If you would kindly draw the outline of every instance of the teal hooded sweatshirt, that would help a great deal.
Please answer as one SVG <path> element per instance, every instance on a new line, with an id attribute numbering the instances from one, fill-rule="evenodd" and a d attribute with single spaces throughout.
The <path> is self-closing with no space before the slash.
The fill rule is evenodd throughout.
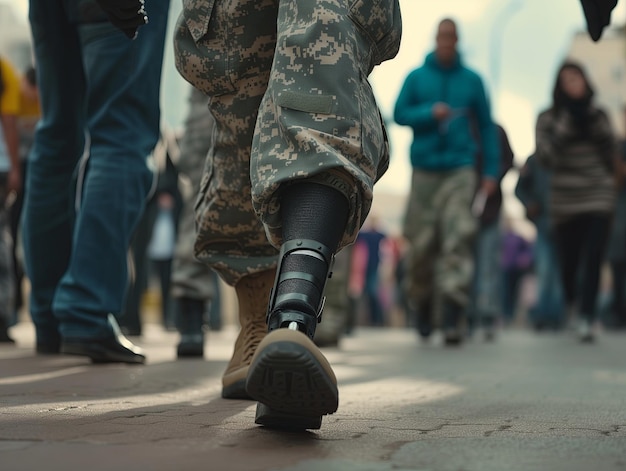
<path id="1" fill-rule="evenodd" d="M 485 177 L 498 179 L 500 155 L 498 145 L 497 131 L 491 117 L 490 108 L 482 81 L 478 74 L 464 66 L 458 56 L 451 66 L 444 68 L 438 61 L 434 53 L 430 53 L 422 66 L 414 70 L 407 76 L 395 105 L 394 118 L 398 124 L 411 127 L 413 131 L 413 140 L 410 151 L 410 157 L 413 168 L 428 171 L 445 171 L 475 165 L 476 156 L 480 145 L 484 156 L 482 172 Z M 433 105 L 439 101 L 448 104 L 452 112 L 450 118 L 439 123 L 434 117 L 432 111 Z M 477 130 L 480 138 L 478 143 L 473 129 Z"/>

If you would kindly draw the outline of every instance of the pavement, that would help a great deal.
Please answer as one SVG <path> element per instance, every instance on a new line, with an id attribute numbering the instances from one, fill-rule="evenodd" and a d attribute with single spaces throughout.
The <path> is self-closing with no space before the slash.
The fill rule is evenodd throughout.
<path id="1" fill-rule="evenodd" d="M 237 328 L 231 326 L 208 334 L 205 359 L 176 360 L 175 353 L 177 335 L 150 323 L 136 342 L 145 348 L 148 358 L 147 365 L 93 365 L 79 356 L 34 356 L 34 330 L 28 321 L 11 328 L 17 346 L 0 345 L 0 471 L 110 470 L 375 471 L 529 471 L 626 470 L 626 334 L 603 332 L 593 346 L 578 343 L 572 333 L 538 334 L 521 329 L 503 331 L 492 344 L 477 338 L 458 348 L 445 348 L 438 338 L 427 344 L 419 342 L 413 330 L 358 328 L 353 336 L 344 338 L 339 348 L 323 350 L 337 373 L 340 395 L 339 411 L 325 418 L 319 431 L 287 432 L 267 429 L 254 424 L 255 402 L 221 399 L 219 382 L 232 350 Z"/>

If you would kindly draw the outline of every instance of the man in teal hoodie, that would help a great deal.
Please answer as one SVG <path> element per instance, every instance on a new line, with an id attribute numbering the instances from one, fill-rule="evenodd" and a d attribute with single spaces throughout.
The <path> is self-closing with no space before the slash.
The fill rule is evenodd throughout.
<path id="1" fill-rule="evenodd" d="M 404 233 L 411 245 L 408 264 L 408 295 L 418 312 L 418 327 L 423 338 L 430 334 L 433 313 L 440 314 L 446 345 L 460 344 L 463 337 L 462 324 L 464 311 L 468 302 L 473 268 L 473 238 L 477 228 L 476 218 L 482 211 L 486 197 L 496 190 L 499 167 L 499 154 L 496 128 L 491 117 L 490 108 L 482 81 L 478 74 L 463 65 L 457 50 L 458 35 L 455 21 L 445 18 L 438 25 L 435 51 L 427 56 L 424 65 L 411 72 L 406 79 L 395 105 L 394 119 L 398 124 L 412 127 L 414 135 L 410 155 L 413 172 L 411 192 L 407 206 Z M 475 167 L 478 145 L 472 134 L 473 125 L 477 128 L 484 157 L 482 180 L 477 182 Z"/>

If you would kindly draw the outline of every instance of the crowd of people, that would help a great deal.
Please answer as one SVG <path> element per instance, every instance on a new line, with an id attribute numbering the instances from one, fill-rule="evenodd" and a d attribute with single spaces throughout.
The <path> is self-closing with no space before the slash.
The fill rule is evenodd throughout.
<path id="1" fill-rule="evenodd" d="M 440 329 L 446 345 L 459 345 L 478 328 L 490 339 L 516 316 L 520 280 L 533 269 L 537 273 L 539 295 L 529 316 L 536 326 L 564 327 L 566 321 L 576 322 L 581 341 L 594 340 L 601 269 L 609 247 L 613 269 L 615 326 L 624 324 L 626 305 L 626 227 L 618 225 L 624 169 L 616 136 L 581 65 L 567 61 L 557 73 L 551 107 L 538 115 L 535 152 L 521 171 L 516 193 L 538 229 L 535 244 L 518 235 L 502 207 L 502 180 L 515 161 L 504 127 L 494 124 L 484 80 L 461 60 L 457 22 L 447 17 L 438 24 L 434 51 L 406 78 L 395 104 L 394 121 L 414 132 L 409 157 L 413 171 L 401 238 L 389 236 L 378 215 L 370 214 L 374 186 L 390 164 L 388 134 L 367 77 L 377 65 L 394 57 L 400 47 L 401 21 L 399 2 L 361 1 L 348 7 L 340 0 L 306 4 L 273 1 L 186 2 L 175 28 L 174 43 L 177 70 L 191 85 L 189 113 L 181 137 L 161 127 L 159 97 L 169 0 L 87 0 L 68 2 L 33 0 L 29 6 L 35 64 L 20 77 L 5 58 L 0 58 L 2 133 L 0 144 L 0 341 L 11 342 L 10 332 L 22 299 L 21 266 L 30 283 L 29 311 L 35 330 L 38 355 L 78 354 L 96 363 L 145 363 L 145 354 L 128 337 L 142 335 L 141 302 L 152 267 L 159 276 L 163 326 L 180 332 L 177 357 L 203 357 L 206 324 L 220 325 L 218 277 L 236 292 L 240 330 L 222 380 L 222 397 L 258 400 L 255 422 L 268 426 L 315 429 L 338 405 L 337 379 L 319 346 L 336 345 L 359 325 L 389 326 L 388 309 L 397 305 L 424 340 Z M 393 275 L 393 290 L 385 296 L 381 275 L 386 266 Z"/>
<path id="2" fill-rule="evenodd" d="M 463 65 L 457 46 L 457 27 L 452 19 L 443 19 L 437 31 L 435 50 L 406 79 L 395 106 L 395 122 L 413 129 L 413 141 L 409 152 L 414 174 L 403 227 L 404 244 L 408 247 L 404 254 L 402 278 L 395 280 L 406 299 L 401 300 L 402 307 L 422 338 L 429 338 L 435 327 L 441 330 L 446 344 L 457 345 L 480 328 L 487 339 L 493 339 L 497 326 L 509 326 L 522 316 L 531 328 L 557 330 L 576 329 L 581 342 L 593 342 L 600 324 L 614 330 L 626 326 L 624 303 L 624 168 L 625 149 L 601 104 L 596 102 L 594 89 L 582 64 L 566 60 L 558 70 L 553 87 L 551 106 L 539 114 L 536 124 L 536 149 L 519 171 L 515 193 L 537 231 L 533 241 L 521 234 L 511 216 L 502 209 L 501 179 L 514 167 L 514 155 L 503 127 L 493 122 L 481 77 Z M 524 313 L 520 308 L 520 291 L 531 274 L 535 281 L 534 300 Z M 609 291 L 602 283 L 602 267 L 611 267 L 612 277 Z"/>

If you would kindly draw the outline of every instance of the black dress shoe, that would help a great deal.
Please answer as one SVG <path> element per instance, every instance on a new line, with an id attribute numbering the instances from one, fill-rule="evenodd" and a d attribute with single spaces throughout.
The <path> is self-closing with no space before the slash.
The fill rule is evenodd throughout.
<path id="1" fill-rule="evenodd" d="M 60 351 L 65 354 L 78 355 L 89 357 L 95 363 L 112 363 L 116 362 L 134 364 L 143 364 L 145 360 L 142 350 L 127 339 L 121 332 L 112 314 L 109 314 L 109 321 L 112 331 L 109 336 L 102 338 L 71 338 L 63 339 Z"/>

